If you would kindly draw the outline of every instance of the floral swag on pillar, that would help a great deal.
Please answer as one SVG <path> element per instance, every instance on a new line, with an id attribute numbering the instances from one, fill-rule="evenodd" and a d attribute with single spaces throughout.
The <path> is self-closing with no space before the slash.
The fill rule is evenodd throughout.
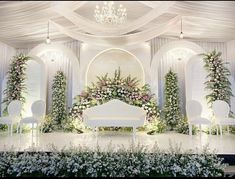
<path id="1" fill-rule="evenodd" d="M 223 54 L 220 52 L 216 52 L 216 50 L 212 50 L 214 51 L 208 53 L 202 54 L 203 56 L 204 63 L 204 67 L 208 73 L 207 77 L 207 81 L 205 82 L 206 86 L 206 90 L 207 89 L 209 93 L 206 97 L 209 107 L 211 107 L 212 103 L 216 100 L 221 100 L 226 101 L 230 106 L 231 104 L 231 97 L 235 95 L 232 94 L 231 82 L 230 84 L 229 78 L 231 74 L 230 71 L 227 66 L 229 63 L 222 60 L 221 55 Z M 230 115 L 233 115 L 232 111 L 230 111 Z"/>
<path id="2" fill-rule="evenodd" d="M 25 98 L 24 95 L 26 92 L 26 87 L 25 83 L 26 75 L 26 68 L 27 64 L 26 63 L 30 58 L 30 57 L 23 54 L 19 54 L 19 55 L 13 57 L 12 61 L 11 61 L 9 69 L 7 73 L 8 74 L 7 79 L 7 86 L 5 91 L 4 92 L 4 98 L 3 103 L 5 104 L 4 113 L 5 115 L 7 112 L 7 107 L 10 103 L 10 102 L 14 100 L 18 100 L 22 102 L 23 103 L 25 102 Z"/>
<path id="3" fill-rule="evenodd" d="M 140 107 L 147 111 L 147 120 L 150 121 L 154 118 L 158 118 L 160 114 L 159 111 L 154 94 L 151 94 L 149 86 L 147 84 L 141 87 L 138 87 L 139 82 L 136 78 L 132 78 L 129 76 L 125 78 L 121 77 L 121 73 L 120 69 L 116 70 L 113 78 L 109 78 L 107 74 L 98 78 L 98 82 L 94 83 L 79 95 L 75 97 L 76 102 L 74 103 L 72 108 L 69 114 L 74 118 L 81 118 L 82 112 L 87 108 L 105 103 L 112 99 L 118 99 L 132 105 Z"/>

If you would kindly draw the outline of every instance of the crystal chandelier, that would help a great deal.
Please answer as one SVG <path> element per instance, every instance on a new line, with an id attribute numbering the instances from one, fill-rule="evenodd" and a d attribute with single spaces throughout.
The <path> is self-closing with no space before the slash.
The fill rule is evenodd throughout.
<path id="1" fill-rule="evenodd" d="M 103 24 L 109 24 L 116 25 L 124 23 L 126 19 L 127 15 L 126 8 L 123 8 L 123 6 L 121 3 L 117 9 L 114 6 L 114 2 L 112 1 L 105 2 L 103 7 L 99 7 L 97 4 L 94 12 L 94 16 L 97 22 Z"/>

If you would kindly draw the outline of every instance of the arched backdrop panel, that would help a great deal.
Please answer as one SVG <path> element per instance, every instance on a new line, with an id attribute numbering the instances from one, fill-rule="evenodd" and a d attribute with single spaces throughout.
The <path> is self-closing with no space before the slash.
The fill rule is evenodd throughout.
<path id="1" fill-rule="evenodd" d="M 72 106 L 73 94 L 73 74 L 71 69 L 73 69 L 71 62 L 67 56 L 67 55 L 62 52 L 53 51 L 49 51 L 40 55 L 40 59 L 41 57 L 45 63 L 46 62 L 49 73 L 47 75 L 47 97 L 48 111 L 50 111 L 52 104 L 52 87 L 53 81 L 57 71 L 59 70 L 63 71 L 66 77 L 66 86 L 67 104 L 70 108 Z"/>
<path id="2" fill-rule="evenodd" d="M 200 102 L 202 106 L 202 116 L 206 118 L 211 118 L 211 111 L 208 107 L 206 99 L 206 94 L 207 96 L 208 92 L 205 88 L 206 87 L 205 85 L 207 73 L 204 67 L 203 57 L 199 55 L 195 55 L 190 59 L 186 65 L 185 70 L 186 71 L 185 76 L 185 81 L 186 99 L 189 100 L 196 100 Z"/>
<path id="3" fill-rule="evenodd" d="M 68 107 L 71 107 L 73 102 L 74 97 L 78 94 L 79 94 L 80 89 L 79 88 L 79 62 L 76 56 L 71 49 L 68 48 L 63 45 L 59 44 L 52 44 L 48 45 L 46 44 L 42 44 L 32 49 L 29 53 L 29 55 L 35 55 L 41 58 L 45 64 L 47 68 L 48 73 L 46 78 L 47 84 L 47 111 L 50 111 L 51 106 L 51 102 L 52 90 L 51 88 L 54 76 L 56 72 L 56 71 L 61 70 L 65 73 L 67 80 L 67 101 Z"/>
<path id="4" fill-rule="evenodd" d="M 22 117 L 31 116 L 31 104 L 35 101 L 40 99 L 41 100 L 45 100 L 46 102 L 46 74 L 47 72 L 46 67 L 42 60 L 39 57 L 35 56 L 31 56 L 31 59 L 25 64 L 27 64 L 26 71 L 26 78 L 25 83 L 27 90 L 24 96 L 26 100 L 24 106 L 23 105 L 24 110 L 22 112 Z M 2 100 L 4 99 L 4 95 L 3 91 L 6 89 L 7 75 L 3 78 L 5 79 L 2 82 L 2 91 L 1 96 L 2 94 Z M 1 116 L 4 109 L 5 109 L 5 105 L 1 103 L 2 108 L 1 109 Z"/>
<path id="5" fill-rule="evenodd" d="M 164 102 L 164 96 L 165 80 L 165 76 L 169 71 L 171 69 L 177 74 L 179 90 L 180 100 L 182 106 L 186 105 L 185 104 L 185 65 L 190 57 L 196 54 L 195 53 L 195 52 L 190 49 L 178 47 L 179 48 L 174 48 L 170 50 L 163 55 L 162 59 L 158 59 L 160 60 L 158 78 L 158 93 L 160 97 L 159 100 L 159 105 L 162 106 L 163 106 Z"/>
<path id="6" fill-rule="evenodd" d="M 37 100 L 41 100 L 46 101 L 46 68 L 44 63 L 39 57 L 35 56 L 31 56 L 31 58 L 28 62 L 27 60 L 26 74 L 27 78 L 26 77 L 25 83 L 27 91 L 25 95 L 24 95 L 26 100 L 23 107 L 22 116 L 23 117 L 31 116 L 32 115 L 31 110 L 31 106 L 33 102 Z"/>
<path id="7" fill-rule="evenodd" d="M 204 51 L 201 47 L 194 43 L 189 41 L 183 40 L 178 40 L 166 44 L 160 48 L 156 54 L 154 56 L 152 60 L 151 67 L 151 88 L 153 92 L 157 94 L 158 98 L 159 105 L 163 107 L 164 101 L 164 90 L 163 92 L 165 79 L 164 80 L 165 75 L 169 70 L 171 68 L 177 73 L 179 81 L 180 93 L 181 98 L 182 112 L 185 113 L 185 103 L 188 99 L 187 95 L 185 94 L 190 91 L 184 88 L 186 88 L 186 82 L 187 84 L 185 77 L 187 69 L 186 70 L 186 65 L 191 57 L 192 57 L 203 52 Z M 197 81 L 197 83 L 204 83 L 201 81 Z M 193 88 L 189 90 L 194 90 Z"/>
<path id="8" fill-rule="evenodd" d="M 127 77 L 129 75 L 138 79 L 140 83 L 138 84 L 141 86 L 145 84 L 145 76 L 143 67 L 141 63 L 138 58 L 129 52 L 125 50 L 121 49 L 109 49 L 101 52 L 94 57 L 90 62 L 87 67 L 85 83 L 86 85 L 90 85 L 92 82 L 96 82 L 97 80 L 97 76 L 102 76 L 106 74 L 107 73 L 111 76 L 113 76 L 115 70 L 119 68 L 120 66 L 121 74 L 123 77 Z"/>

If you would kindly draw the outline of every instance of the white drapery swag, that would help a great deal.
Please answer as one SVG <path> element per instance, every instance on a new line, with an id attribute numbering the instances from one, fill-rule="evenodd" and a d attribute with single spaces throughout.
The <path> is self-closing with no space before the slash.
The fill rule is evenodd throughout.
<path id="1" fill-rule="evenodd" d="M 188 59 L 192 55 L 189 51 L 185 51 L 184 55 L 183 56 L 187 59 L 182 59 L 179 61 L 175 59 L 172 59 L 172 55 L 168 53 L 165 54 L 162 59 L 156 59 L 154 60 L 159 60 L 159 64 L 158 69 L 156 69 L 158 72 L 158 79 L 154 79 L 159 81 L 158 82 L 158 90 L 159 88 L 158 94 L 157 94 L 160 107 L 163 107 L 164 103 L 164 77 L 171 67 L 173 71 L 177 73 L 179 82 L 180 96 L 181 104 L 182 108 L 182 112 L 185 113 L 184 109 L 185 103 L 185 77 L 184 79 L 185 73 L 184 66 Z M 222 57 L 226 62 L 227 60 L 227 52 L 226 43 L 220 42 L 208 42 L 192 41 L 202 47 L 206 52 L 208 52 L 214 50 L 214 49 L 218 51 L 222 52 Z M 151 47 L 151 58 L 153 61 L 153 57 L 162 46 L 170 42 L 175 41 L 175 39 L 163 38 L 155 38 L 150 41 Z"/>

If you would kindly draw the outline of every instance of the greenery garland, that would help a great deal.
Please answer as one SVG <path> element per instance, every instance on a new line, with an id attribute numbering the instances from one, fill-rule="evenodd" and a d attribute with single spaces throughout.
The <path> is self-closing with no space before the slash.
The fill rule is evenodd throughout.
<path id="1" fill-rule="evenodd" d="M 61 129 L 63 125 L 67 118 L 67 114 L 66 97 L 66 77 L 63 71 L 57 71 L 54 77 L 52 87 L 52 109 L 51 113 L 52 119 L 58 128 Z"/>
<path id="2" fill-rule="evenodd" d="M 204 66 L 208 73 L 207 77 L 209 80 L 205 82 L 206 86 L 206 87 L 210 92 L 206 97 L 209 106 L 211 107 L 213 101 L 217 100 L 221 100 L 226 101 L 230 106 L 230 99 L 232 95 L 233 97 L 231 86 L 231 84 L 229 80 L 230 72 L 226 66 L 227 63 L 228 65 L 228 62 L 224 62 L 221 58 L 221 52 L 216 52 L 216 50 L 211 51 L 213 52 L 202 54 L 205 65 Z"/>
<path id="3" fill-rule="evenodd" d="M 182 117 L 176 126 L 176 130 L 178 133 L 187 134 L 188 136 L 189 132 L 189 125 L 187 117 L 185 116 L 186 117 Z M 192 135 L 193 135 L 197 134 L 198 130 L 198 129 L 199 128 L 194 125 L 192 125 Z"/>
<path id="4" fill-rule="evenodd" d="M 164 95 L 165 98 L 163 112 L 163 120 L 165 120 L 167 125 L 171 128 L 171 130 L 178 124 L 182 117 L 181 115 L 180 102 L 179 91 L 177 74 L 172 71 L 172 69 L 170 69 L 168 73 L 165 76 Z"/>
<path id="5" fill-rule="evenodd" d="M 112 99 L 118 99 L 123 101 L 131 105 L 134 105 L 142 108 L 147 111 L 147 118 L 149 122 L 154 118 L 159 117 L 159 111 L 154 94 L 151 94 L 149 86 L 145 85 L 141 87 L 138 87 L 139 82 L 136 78 L 132 78 L 129 76 L 125 78 L 121 77 L 120 67 L 118 70 L 115 70 L 114 78 L 109 78 L 107 74 L 101 77 L 97 77 L 98 81 L 95 83 L 93 83 L 91 87 L 86 87 L 88 88 L 81 93 L 82 94 L 75 97 L 76 102 L 73 105 L 70 114 L 73 118 L 81 118 L 82 112 L 87 108 L 101 104 L 102 104 Z"/>
<path id="6" fill-rule="evenodd" d="M 26 93 L 26 87 L 25 83 L 26 75 L 26 62 L 31 58 L 21 53 L 20 55 L 14 56 L 10 64 L 9 69 L 7 73 L 8 74 L 7 79 L 7 85 L 5 90 L 4 91 L 4 98 L 3 103 L 4 103 L 6 107 L 4 109 L 4 114 L 7 114 L 7 107 L 11 101 L 16 100 L 20 100 L 23 104 L 25 101 L 24 93 Z"/>

